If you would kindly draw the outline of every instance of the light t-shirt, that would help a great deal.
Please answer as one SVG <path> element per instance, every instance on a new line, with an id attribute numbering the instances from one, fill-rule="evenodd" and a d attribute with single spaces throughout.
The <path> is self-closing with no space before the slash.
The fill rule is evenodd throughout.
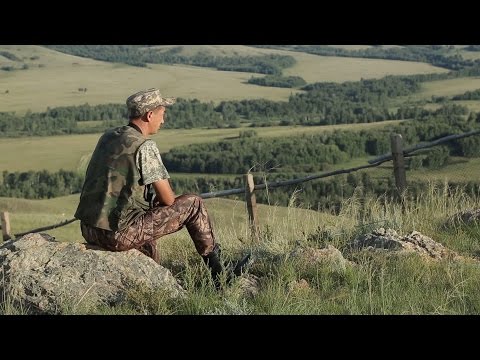
<path id="1" fill-rule="evenodd" d="M 136 163 L 143 181 L 143 185 L 147 185 L 159 180 L 166 179 L 170 178 L 169 174 L 162 161 L 160 153 L 156 144 L 153 140 L 147 140 L 140 146 L 137 152 L 136 159 Z"/>
<path id="2" fill-rule="evenodd" d="M 136 156 L 136 163 L 142 179 L 143 185 L 146 185 L 144 196 L 145 200 L 149 202 L 151 207 L 156 194 L 151 184 L 156 181 L 170 178 L 167 170 L 163 163 L 160 153 L 156 144 L 153 140 L 149 139 L 142 144 L 138 149 Z"/>

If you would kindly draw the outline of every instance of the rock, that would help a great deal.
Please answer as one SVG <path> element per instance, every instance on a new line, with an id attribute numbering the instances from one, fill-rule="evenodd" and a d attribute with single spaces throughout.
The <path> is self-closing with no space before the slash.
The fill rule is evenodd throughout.
<path id="1" fill-rule="evenodd" d="M 323 263 L 329 264 L 333 270 L 343 272 L 346 270 L 347 265 L 353 265 L 352 262 L 344 258 L 342 254 L 338 249 L 331 245 L 327 245 L 326 247 L 321 249 L 310 247 L 302 248 L 304 247 L 299 247 L 292 251 L 291 256 L 299 258 L 301 262 L 308 264 Z"/>
<path id="2" fill-rule="evenodd" d="M 438 260 L 448 258 L 458 260 L 463 258 L 455 252 L 445 247 L 441 244 L 426 236 L 416 231 L 404 236 L 399 235 L 395 230 L 389 229 L 379 228 L 370 233 L 361 235 L 352 240 L 349 247 L 354 250 L 358 250 L 363 249 L 377 251 L 387 251 L 398 254 L 409 253 L 414 252 L 425 258 Z"/>
<path id="3" fill-rule="evenodd" d="M 252 274 L 245 274 L 240 277 L 237 279 L 239 285 L 238 285 L 241 290 L 244 297 L 254 297 L 258 294 L 260 287 L 260 278 Z"/>
<path id="4" fill-rule="evenodd" d="M 456 214 L 452 216 L 445 222 L 445 226 L 450 227 L 450 226 L 454 226 L 457 224 L 465 224 L 480 223 L 480 209 L 476 209 L 474 210 L 466 210 Z"/>
<path id="5" fill-rule="evenodd" d="M 18 240 L 9 240 L 0 247 L 0 262 L 2 266 L 0 270 L 0 293 L 15 303 L 21 303 L 28 313 L 43 314 L 57 314 L 67 312 L 87 311 L 101 304 L 115 305 L 121 302 L 127 295 L 129 288 L 139 285 L 143 288 L 164 290 L 172 297 L 182 296 L 186 293 L 170 272 L 137 250 L 114 252 L 86 248 L 87 244 L 59 242 L 46 233 L 26 234 Z"/>

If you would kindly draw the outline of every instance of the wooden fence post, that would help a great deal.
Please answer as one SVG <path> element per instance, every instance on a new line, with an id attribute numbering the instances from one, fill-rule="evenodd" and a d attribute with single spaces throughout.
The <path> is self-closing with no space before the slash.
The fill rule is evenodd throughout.
<path id="1" fill-rule="evenodd" d="M 401 134 L 391 134 L 391 148 L 395 179 L 397 191 L 401 198 L 403 196 L 407 186 L 406 179 L 405 163 L 404 159 L 403 150 L 403 140 Z"/>
<path id="2" fill-rule="evenodd" d="M 250 230 L 253 238 L 255 241 L 259 241 L 259 233 L 257 211 L 256 198 L 254 192 L 254 183 L 253 176 L 250 172 L 244 175 L 245 189 L 245 197 L 247 206 L 249 221 Z"/>
<path id="3" fill-rule="evenodd" d="M 11 234 L 9 217 L 9 213 L 7 212 L 2 212 L 1 211 L 0 216 L 2 231 L 2 240 L 4 241 L 8 240 L 12 238 Z"/>

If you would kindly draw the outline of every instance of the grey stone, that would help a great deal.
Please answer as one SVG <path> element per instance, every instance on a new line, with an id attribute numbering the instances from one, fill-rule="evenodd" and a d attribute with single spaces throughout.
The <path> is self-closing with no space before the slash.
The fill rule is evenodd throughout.
<path id="1" fill-rule="evenodd" d="M 28 234 L 16 240 L 9 240 L 0 247 L 0 294 L 16 303 L 21 303 L 28 313 L 45 314 L 54 314 L 84 312 L 101 304 L 115 305 L 122 301 L 131 287 L 137 285 L 147 289 L 164 291 L 172 298 L 184 295 L 185 291 L 169 271 L 137 250 L 114 252 L 87 248 L 87 244 L 59 242 L 46 233 Z"/>

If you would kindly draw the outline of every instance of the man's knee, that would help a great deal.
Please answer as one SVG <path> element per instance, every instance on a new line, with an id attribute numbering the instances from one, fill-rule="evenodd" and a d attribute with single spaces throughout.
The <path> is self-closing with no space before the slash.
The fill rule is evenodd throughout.
<path id="1" fill-rule="evenodd" d="M 185 206 L 189 207 L 193 205 L 197 207 L 203 205 L 203 199 L 199 196 L 196 194 L 183 194 L 179 196 L 175 199 L 176 204 L 178 201 L 178 205 Z"/>

